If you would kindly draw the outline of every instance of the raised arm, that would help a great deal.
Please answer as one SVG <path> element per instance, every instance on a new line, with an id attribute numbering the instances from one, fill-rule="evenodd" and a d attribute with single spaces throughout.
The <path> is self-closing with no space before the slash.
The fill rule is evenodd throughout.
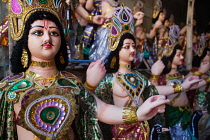
<path id="1" fill-rule="evenodd" d="M 132 123 L 132 122 L 148 120 L 155 116 L 158 113 L 163 113 L 165 110 L 165 104 L 170 102 L 169 100 L 164 97 L 166 96 L 161 95 L 157 95 L 149 98 L 137 109 L 136 107 L 125 108 L 107 104 L 103 102 L 95 96 L 95 97 L 97 104 L 97 110 L 98 110 L 97 114 L 97 118 L 101 121 L 108 124 L 115 124 Z M 135 117 L 131 117 L 132 114 Z"/>
<path id="2" fill-rule="evenodd" d="M 158 86 L 158 80 L 160 75 L 165 67 L 165 66 L 161 60 L 158 60 L 152 65 L 151 70 L 151 75 L 152 75 L 150 79 L 150 81 L 153 85 Z"/>
<path id="3" fill-rule="evenodd" d="M 177 89 L 178 91 L 178 92 L 190 90 L 198 88 L 199 87 L 195 84 L 203 84 L 204 80 L 198 78 L 200 77 L 197 76 L 191 76 L 186 79 L 185 80 L 181 85 L 171 86 L 156 86 L 157 89 L 159 94 L 162 95 L 166 95 L 166 96 L 171 94 L 176 93 Z"/>
<path id="4" fill-rule="evenodd" d="M 106 73 L 106 68 L 105 70 L 104 64 L 101 59 L 97 60 L 96 62 L 92 62 L 89 66 L 86 72 L 86 81 L 84 85 L 91 91 L 94 92 L 94 91 L 100 82 L 104 77 Z"/>
<path id="5" fill-rule="evenodd" d="M 80 5 L 75 9 L 78 14 L 82 17 L 87 20 L 88 23 L 92 23 L 99 24 L 99 25 L 104 23 L 105 19 L 105 17 L 101 15 L 93 16 L 92 16 L 85 10 L 83 6 Z"/>
<path id="6" fill-rule="evenodd" d="M 190 72 L 185 76 L 186 78 L 193 75 L 197 76 L 201 76 L 205 73 L 210 69 L 210 63 L 208 62 L 203 62 L 199 65 L 201 66 L 197 69 L 199 70 L 195 72 Z"/>
<path id="7" fill-rule="evenodd" d="M 150 32 L 146 34 L 146 37 L 151 39 L 154 38 L 155 34 L 156 35 L 158 28 L 162 26 L 163 25 L 161 20 L 157 20 L 156 23 L 155 23 L 153 28 Z"/>
<path id="8" fill-rule="evenodd" d="M 187 26 L 184 26 L 180 31 L 181 36 L 182 35 L 185 34 L 187 30 Z"/>
<path id="9" fill-rule="evenodd" d="M 85 8 L 89 11 L 95 10 L 94 9 L 94 0 L 87 0 L 86 3 Z"/>

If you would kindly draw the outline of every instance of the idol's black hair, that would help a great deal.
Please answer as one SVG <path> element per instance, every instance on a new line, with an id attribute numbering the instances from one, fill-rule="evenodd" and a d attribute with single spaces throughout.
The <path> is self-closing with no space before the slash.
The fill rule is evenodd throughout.
<path id="1" fill-rule="evenodd" d="M 162 74 L 166 74 L 170 72 L 171 70 L 171 65 L 176 54 L 177 49 L 178 50 L 182 50 L 182 46 L 178 44 L 177 43 L 174 47 L 174 48 L 171 55 L 169 57 L 165 56 L 161 59 L 165 66 L 165 68 L 163 70 Z"/>
<path id="2" fill-rule="evenodd" d="M 152 18 L 152 22 L 154 25 L 157 20 L 158 20 L 160 13 L 163 13 L 163 10 L 160 10 L 156 18 Z"/>
<path id="3" fill-rule="evenodd" d="M 109 55 L 106 59 L 105 62 L 105 66 L 107 73 L 114 73 L 118 71 L 119 67 L 119 52 L 121 49 L 123 45 L 123 41 L 126 39 L 132 39 L 136 44 L 136 41 L 134 35 L 130 33 L 126 33 L 122 35 L 118 44 L 117 48 L 113 51 L 111 51 Z M 114 66 L 115 67 L 111 68 L 110 67 L 112 60 L 115 56 L 116 57 L 116 61 Z"/>
<path id="4" fill-rule="evenodd" d="M 25 72 L 28 68 L 29 67 L 24 68 L 21 62 L 22 50 L 25 48 L 29 56 L 29 61 L 27 62 L 30 62 L 31 58 L 31 54 L 28 48 L 28 38 L 29 32 L 31 28 L 31 24 L 35 22 L 33 21 L 40 20 L 48 20 L 54 22 L 57 26 L 60 32 L 61 40 L 61 45 L 59 50 L 55 57 L 55 61 L 57 69 L 60 71 L 60 70 L 64 70 L 68 64 L 68 60 L 67 47 L 66 41 L 61 23 L 60 23 L 58 18 L 53 14 L 49 12 L 45 11 L 37 11 L 33 13 L 32 13 L 26 22 L 25 25 L 23 36 L 18 40 L 16 44 L 13 48 L 10 60 L 11 65 L 11 69 L 12 73 L 17 74 L 21 72 Z M 63 65 L 60 61 L 60 57 L 61 53 L 65 61 L 65 62 Z"/>
<path id="5" fill-rule="evenodd" d="M 192 66 L 193 67 L 200 67 L 200 65 L 202 61 L 207 54 L 208 51 L 210 51 L 210 48 L 206 47 L 206 49 L 205 47 L 201 56 L 196 55 L 193 57 Z"/>

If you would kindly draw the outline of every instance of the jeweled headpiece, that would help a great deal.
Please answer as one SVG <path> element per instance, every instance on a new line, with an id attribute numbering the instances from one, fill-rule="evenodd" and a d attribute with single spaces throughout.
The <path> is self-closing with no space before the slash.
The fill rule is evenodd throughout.
<path id="1" fill-rule="evenodd" d="M 169 37 L 168 37 L 166 45 L 165 44 L 164 48 L 158 47 L 158 58 L 160 58 L 160 59 L 164 56 L 169 57 L 172 53 L 177 43 L 178 45 L 178 41 L 180 34 L 180 29 L 178 25 L 173 25 L 169 27 L 170 29 L 169 33 Z"/>
<path id="2" fill-rule="evenodd" d="M 157 18 L 158 15 L 161 10 L 162 12 L 162 1 L 160 0 L 156 0 L 155 5 L 154 3 L 153 16 L 154 19 Z"/>
<path id="3" fill-rule="evenodd" d="M 194 55 L 198 55 L 199 57 L 202 56 L 204 50 L 206 46 L 206 42 L 205 35 L 204 33 L 202 34 L 201 35 L 198 45 L 193 46 Z"/>
<path id="4" fill-rule="evenodd" d="M 140 0 L 139 1 L 138 0 L 136 4 L 133 8 L 133 13 L 135 13 L 139 11 L 143 11 L 143 9 L 144 3 Z"/>
<path id="5" fill-rule="evenodd" d="M 25 23 L 31 14 L 37 11 L 47 11 L 55 15 L 61 23 L 65 31 L 66 29 L 67 31 L 67 22 L 68 24 L 67 14 L 66 12 L 68 7 L 65 1 L 61 0 L 3 0 L 1 1 L 8 2 L 9 20 L 11 32 L 11 35 L 14 40 L 19 40 L 22 36 L 24 32 Z"/>
<path id="6" fill-rule="evenodd" d="M 133 16 L 132 11 L 131 9 L 123 5 L 122 5 L 119 7 L 115 8 L 115 11 L 113 17 L 112 16 L 111 27 L 110 34 L 108 39 L 109 43 L 108 46 L 111 51 L 114 51 L 118 46 L 120 39 L 122 35 L 129 32 L 129 33 L 134 34 L 134 20 Z"/>

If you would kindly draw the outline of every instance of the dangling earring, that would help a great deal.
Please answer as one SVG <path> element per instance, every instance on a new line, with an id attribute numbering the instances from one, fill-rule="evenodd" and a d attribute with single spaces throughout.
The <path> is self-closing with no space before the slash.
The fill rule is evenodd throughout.
<path id="1" fill-rule="evenodd" d="M 171 67 L 171 62 L 169 61 L 167 65 L 168 69 L 172 68 Z"/>
<path id="2" fill-rule="evenodd" d="M 116 57 L 115 55 L 112 59 L 110 64 L 110 68 L 114 68 L 114 67 L 116 63 Z"/>
<path id="3" fill-rule="evenodd" d="M 64 56 L 63 58 L 62 53 L 60 53 L 60 60 L 61 64 L 64 64 L 65 63 Z"/>
<path id="4" fill-rule="evenodd" d="M 22 51 L 21 62 L 24 68 L 28 67 L 28 54 L 26 50 L 27 49 L 23 49 Z"/>

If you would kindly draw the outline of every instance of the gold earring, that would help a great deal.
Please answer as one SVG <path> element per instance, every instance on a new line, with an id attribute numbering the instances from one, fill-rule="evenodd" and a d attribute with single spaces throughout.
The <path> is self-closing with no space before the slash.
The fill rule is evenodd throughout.
<path id="1" fill-rule="evenodd" d="M 27 49 L 23 49 L 22 51 L 21 62 L 24 68 L 28 67 L 28 54 L 26 50 Z"/>
<path id="2" fill-rule="evenodd" d="M 171 67 L 171 62 L 169 61 L 167 65 L 168 69 L 172 68 Z"/>
<path id="3" fill-rule="evenodd" d="M 116 61 L 116 56 L 114 56 L 111 61 L 110 66 L 110 68 L 114 68 Z"/>
<path id="4" fill-rule="evenodd" d="M 60 53 L 60 60 L 61 64 L 64 64 L 65 63 L 64 56 L 63 58 L 62 53 Z"/>

